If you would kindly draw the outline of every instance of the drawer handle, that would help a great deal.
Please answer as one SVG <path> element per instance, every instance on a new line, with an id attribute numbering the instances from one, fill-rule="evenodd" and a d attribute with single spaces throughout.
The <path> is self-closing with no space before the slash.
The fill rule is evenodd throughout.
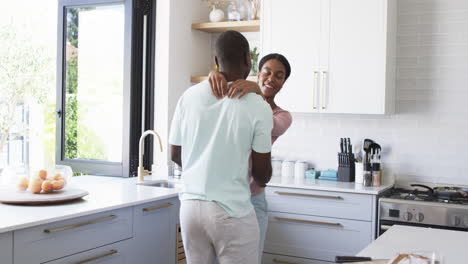
<path id="1" fill-rule="evenodd" d="M 72 264 L 82 264 L 92 262 L 92 261 L 100 259 L 118 253 L 118 251 L 116 250 L 110 250 L 109 252 L 98 255 L 81 261 L 75 262 Z"/>
<path id="2" fill-rule="evenodd" d="M 169 207 L 173 205 L 172 203 L 168 203 L 158 206 L 145 208 L 141 209 L 146 212 L 152 211 L 164 208 Z"/>
<path id="3" fill-rule="evenodd" d="M 75 224 L 70 225 L 59 228 L 53 229 L 45 229 L 44 232 L 47 233 L 54 233 L 72 229 L 77 228 L 83 226 L 94 224 L 105 221 L 111 220 L 117 218 L 117 216 L 115 215 L 111 215 L 109 216 L 97 219 Z"/>
<path id="4" fill-rule="evenodd" d="M 272 260 L 274 263 L 287 264 L 299 264 L 301 263 L 293 262 L 292 262 L 281 260 L 275 258 Z"/>
<path id="5" fill-rule="evenodd" d="M 303 223 L 316 224 L 332 226 L 342 226 L 342 224 L 338 223 L 323 222 L 319 221 L 314 221 L 298 219 L 291 218 L 277 217 L 273 217 L 277 220 L 288 221 L 300 222 Z"/>
<path id="6" fill-rule="evenodd" d="M 320 198 L 335 199 L 339 200 L 344 199 L 340 196 L 333 196 L 323 195 L 309 194 L 297 193 L 287 192 L 283 192 L 275 191 L 276 194 L 283 195 L 289 195 L 302 196 L 311 197 Z"/>

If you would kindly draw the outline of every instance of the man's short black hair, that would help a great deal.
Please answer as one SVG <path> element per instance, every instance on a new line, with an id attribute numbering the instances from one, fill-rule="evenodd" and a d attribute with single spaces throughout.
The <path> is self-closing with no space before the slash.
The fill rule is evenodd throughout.
<path id="1" fill-rule="evenodd" d="M 223 32 L 218 38 L 216 42 L 216 55 L 218 59 L 218 63 L 225 67 L 238 66 L 242 61 L 245 55 L 245 54 L 249 54 L 250 50 L 248 41 L 242 34 L 236 31 L 230 30 L 229 31 Z"/>
<path id="2" fill-rule="evenodd" d="M 265 56 L 260 60 L 259 65 L 259 72 L 261 71 L 264 64 L 265 63 L 270 60 L 273 59 L 275 59 L 282 63 L 285 68 L 285 80 L 287 80 L 291 73 L 291 67 L 288 61 L 285 56 L 282 55 L 277 53 L 272 53 Z"/>

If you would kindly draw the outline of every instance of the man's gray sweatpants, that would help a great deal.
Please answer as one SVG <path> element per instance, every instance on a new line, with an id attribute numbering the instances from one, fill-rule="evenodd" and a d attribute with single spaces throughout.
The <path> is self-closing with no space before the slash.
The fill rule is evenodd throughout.
<path id="1" fill-rule="evenodd" d="M 220 264 L 257 264 L 259 256 L 259 228 L 254 209 L 246 216 L 239 218 L 232 217 L 222 208 L 216 202 L 199 200 L 181 200 L 180 217 L 180 222 L 185 253 L 188 264 L 205 264 L 212 263 L 217 256 Z"/>

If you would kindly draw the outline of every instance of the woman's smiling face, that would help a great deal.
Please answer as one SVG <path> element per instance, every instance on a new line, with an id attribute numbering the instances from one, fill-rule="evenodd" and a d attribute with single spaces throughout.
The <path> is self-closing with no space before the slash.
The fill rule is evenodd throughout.
<path id="1" fill-rule="evenodd" d="M 276 59 L 271 59 L 266 61 L 262 67 L 258 75 L 258 81 L 261 88 L 262 92 L 265 97 L 272 97 L 276 95 L 282 88 L 285 81 L 286 75 L 286 70 L 284 66 L 281 62 Z"/>

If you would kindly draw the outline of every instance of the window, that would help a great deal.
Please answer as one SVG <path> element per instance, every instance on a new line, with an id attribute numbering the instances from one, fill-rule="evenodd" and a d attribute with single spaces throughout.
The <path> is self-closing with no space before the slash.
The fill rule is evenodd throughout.
<path id="1" fill-rule="evenodd" d="M 144 129 L 150 129 L 152 124 L 144 121 L 145 116 L 151 116 L 152 101 L 147 101 L 144 95 L 152 91 L 152 75 L 148 73 L 153 66 L 149 57 L 152 52 L 147 52 L 148 40 L 148 20 L 150 13 L 150 1 L 146 0 L 131 1 L 127 0 L 116 1 L 102 0 L 62 0 L 59 4 L 59 37 L 60 45 L 57 56 L 58 68 L 57 119 L 57 146 L 56 159 L 58 163 L 71 165 L 76 172 L 99 175 L 130 176 L 136 169 L 138 139 Z M 147 143 L 147 152 L 152 146 Z M 149 48 L 153 47 L 149 41 Z"/>
<path id="2" fill-rule="evenodd" d="M 45 1 L 19 0 L 4 2 L 0 11 L 0 131 L 0 177 L 2 169 L 8 166 L 40 166 L 46 164 L 54 163 L 55 143 L 54 133 L 55 129 L 55 73 L 56 57 L 57 1 L 50 0 Z"/>
<path id="3" fill-rule="evenodd" d="M 57 163 L 71 165 L 75 173 L 129 177 L 137 169 L 138 140 L 143 130 L 152 129 L 154 69 L 154 44 L 155 2 L 148 0 L 51 0 L 46 1 L 20 0 L 10 2 L 0 10 L 0 59 L 2 63 L 0 70 L 0 170 L 5 167 L 18 165 L 41 166 Z M 152 149 L 152 139 L 145 144 L 145 153 L 150 154 Z M 145 167 L 152 163 L 152 155 L 145 155 Z"/>

